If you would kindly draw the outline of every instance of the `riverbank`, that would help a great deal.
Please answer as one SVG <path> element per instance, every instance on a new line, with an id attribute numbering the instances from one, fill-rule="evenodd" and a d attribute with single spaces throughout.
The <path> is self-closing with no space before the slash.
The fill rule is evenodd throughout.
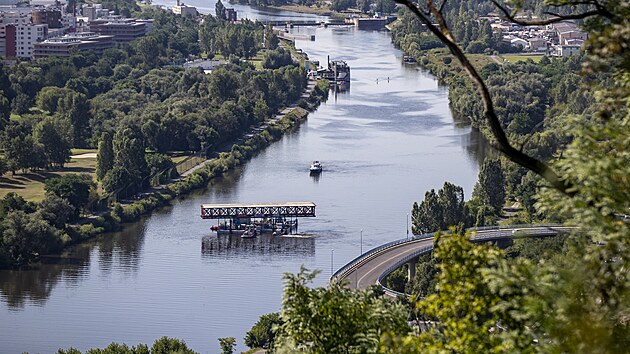
<path id="1" fill-rule="evenodd" d="M 269 8 L 279 10 L 295 12 L 299 13 L 312 14 L 324 16 L 331 16 L 339 13 L 326 8 L 301 5 L 283 5 L 281 6 L 266 6 Z"/>

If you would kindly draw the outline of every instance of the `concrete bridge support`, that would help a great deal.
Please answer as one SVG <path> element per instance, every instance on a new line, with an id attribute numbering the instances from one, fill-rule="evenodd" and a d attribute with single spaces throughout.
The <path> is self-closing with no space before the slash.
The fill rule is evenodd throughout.
<path id="1" fill-rule="evenodd" d="M 408 275 L 407 279 L 409 282 L 415 277 L 416 269 L 416 265 L 418 261 L 418 257 L 416 257 L 407 262 L 408 270 Z"/>

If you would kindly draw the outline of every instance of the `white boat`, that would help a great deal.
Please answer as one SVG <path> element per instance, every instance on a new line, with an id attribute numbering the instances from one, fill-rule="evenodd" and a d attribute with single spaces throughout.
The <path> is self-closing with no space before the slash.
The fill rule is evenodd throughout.
<path id="1" fill-rule="evenodd" d="M 242 233 L 241 238 L 253 238 L 257 236 L 257 229 L 252 227 L 245 230 L 243 234 Z"/>
<path id="2" fill-rule="evenodd" d="M 320 162 L 318 161 L 313 161 L 310 167 L 309 171 L 312 173 L 318 173 L 322 171 L 322 166 Z"/>

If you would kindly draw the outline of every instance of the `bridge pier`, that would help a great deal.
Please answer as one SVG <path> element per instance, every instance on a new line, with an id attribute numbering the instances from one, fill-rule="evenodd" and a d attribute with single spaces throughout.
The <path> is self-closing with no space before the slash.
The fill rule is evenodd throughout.
<path id="1" fill-rule="evenodd" d="M 408 272 L 407 279 L 409 283 L 415 276 L 416 270 L 416 266 L 418 261 L 418 257 L 416 257 L 407 262 L 408 270 Z"/>

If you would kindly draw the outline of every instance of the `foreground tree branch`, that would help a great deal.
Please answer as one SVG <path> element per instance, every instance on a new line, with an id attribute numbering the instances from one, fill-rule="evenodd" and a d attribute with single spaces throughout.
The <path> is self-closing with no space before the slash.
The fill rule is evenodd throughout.
<path id="1" fill-rule="evenodd" d="M 417 5 L 410 0 L 396 0 L 396 2 L 405 6 L 411 10 L 419 19 L 427 29 L 437 36 L 440 41 L 444 43 L 464 68 L 473 82 L 482 99 L 484 110 L 484 115 L 496 141 L 494 147 L 505 155 L 512 161 L 538 174 L 544 179 L 554 188 L 571 197 L 576 194 L 572 184 L 568 181 L 563 180 L 552 168 L 543 162 L 533 157 L 526 154 L 512 146 L 505 133 L 501 125 L 493 104 L 492 99 L 487 86 L 477 71 L 457 43 L 454 37 L 450 31 L 442 14 L 441 9 L 443 5 L 439 8 L 434 4 L 433 0 L 426 0 L 426 6 L 437 22 L 439 28 L 419 9 Z"/>
<path id="2" fill-rule="evenodd" d="M 596 10 L 589 11 L 582 13 L 566 15 L 562 15 L 550 12 L 545 13 L 551 16 L 551 18 L 542 20 L 520 20 L 516 18 L 516 12 L 511 12 L 505 7 L 495 0 L 491 0 L 496 7 L 503 13 L 505 19 L 513 23 L 525 26 L 529 26 L 546 25 L 568 20 L 583 19 L 595 16 L 601 16 L 612 19 L 613 15 L 597 2 L 580 2 L 575 4 L 595 5 Z"/>

